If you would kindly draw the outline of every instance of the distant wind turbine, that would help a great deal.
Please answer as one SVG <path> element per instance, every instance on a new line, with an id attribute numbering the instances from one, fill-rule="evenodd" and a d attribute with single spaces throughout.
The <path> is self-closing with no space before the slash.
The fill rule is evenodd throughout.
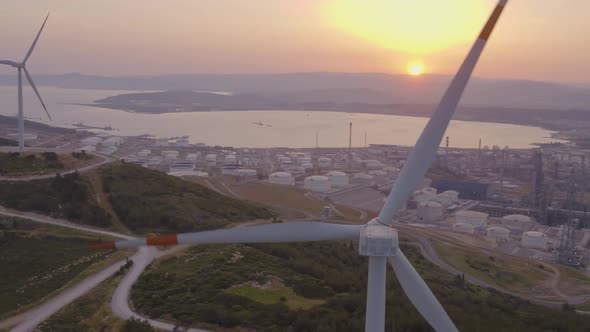
<path id="1" fill-rule="evenodd" d="M 0 60 L 0 64 L 8 65 L 18 69 L 18 150 L 23 153 L 24 149 L 24 123 L 22 85 L 22 72 L 24 71 L 27 80 L 37 96 L 42 106 L 51 121 L 52 120 L 44 102 L 41 97 L 33 80 L 26 68 L 26 63 L 33 51 L 37 43 L 49 16 L 49 13 L 48 13 L 40 29 L 22 62 L 17 62 L 9 60 Z"/>
<path id="2" fill-rule="evenodd" d="M 388 260 L 392 267 L 404 291 L 412 303 L 429 324 L 437 331 L 457 331 L 457 329 L 437 299 L 400 249 L 397 230 L 392 227 L 395 214 L 424 177 L 435 157 L 439 145 L 487 41 L 508 0 L 500 0 L 458 71 L 418 140 L 378 216 L 365 225 L 345 225 L 316 222 L 291 222 L 190 233 L 165 235 L 129 240 L 104 242 L 93 246 L 94 249 L 119 249 L 143 246 L 158 246 L 184 244 L 216 244 L 297 242 L 358 239 L 360 255 L 369 257 L 365 331 L 370 332 L 383 332 L 385 326 L 386 271 Z"/>

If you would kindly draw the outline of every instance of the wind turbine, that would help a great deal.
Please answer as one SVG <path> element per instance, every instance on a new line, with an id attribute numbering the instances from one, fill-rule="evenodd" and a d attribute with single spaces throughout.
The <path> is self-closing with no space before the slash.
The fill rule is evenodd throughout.
<path id="1" fill-rule="evenodd" d="M 49 16 L 49 13 L 48 13 L 40 29 L 22 62 L 17 62 L 9 60 L 0 60 L 0 64 L 8 65 L 18 69 L 18 148 L 19 152 L 24 152 L 24 123 L 22 85 L 22 72 L 24 71 L 27 80 L 37 96 L 42 106 L 51 121 L 51 117 L 44 102 L 41 97 L 29 73 L 26 68 L 26 63 L 33 51 L 36 45 Z"/>
<path id="2" fill-rule="evenodd" d="M 369 257 L 365 331 L 370 332 L 384 332 L 385 323 L 386 268 L 389 261 L 404 291 L 417 310 L 436 331 L 457 331 L 456 327 L 427 285 L 410 263 L 399 247 L 397 230 L 392 227 L 394 215 L 423 178 L 434 159 L 442 138 L 487 41 L 508 0 L 500 0 L 455 76 L 434 113 L 424 129 L 392 189 L 390 194 L 378 216 L 365 225 L 344 225 L 315 222 L 296 222 L 264 225 L 190 233 L 164 235 L 138 239 L 106 242 L 91 246 L 95 249 L 119 249 L 143 246 L 160 246 L 182 244 L 263 243 L 294 242 L 359 239 L 359 249 L 360 255 Z"/>

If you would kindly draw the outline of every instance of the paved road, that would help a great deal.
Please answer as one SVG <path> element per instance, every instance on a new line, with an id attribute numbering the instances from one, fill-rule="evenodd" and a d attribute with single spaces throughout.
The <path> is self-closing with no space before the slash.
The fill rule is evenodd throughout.
<path id="1" fill-rule="evenodd" d="M 133 258 L 134 262 L 133 265 L 116 289 L 111 300 L 111 309 L 114 314 L 120 318 L 126 320 L 133 316 L 147 321 L 156 328 L 170 331 L 174 329 L 175 325 L 141 316 L 132 311 L 129 305 L 129 293 L 132 286 L 138 279 L 148 265 L 156 258 L 173 253 L 185 248 L 187 246 L 177 246 L 164 251 L 159 251 L 153 247 L 141 247 L 138 252 L 138 257 Z M 193 332 L 210 332 L 205 330 L 191 328 L 186 331 Z"/>
<path id="2" fill-rule="evenodd" d="M 422 255 L 432 263 L 454 275 L 462 274 L 468 282 L 484 288 L 491 288 L 500 292 L 504 293 L 530 301 L 532 303 L 554 308 L 561 308 L 561 306 L 567 302 L 571 305 L 578 305 L 586 302 L 590 300 L 590 294 L 571 296 L 566 295 L 559 291 L 555 293 L 564 299 L 564 301 L 554 301 L 542 300 L 535 298 L 522 295 L 488 283 L 465 273 L 457 269 L 442 259 L 440 257 L 428 238 L 421 235 L 405 232 L 404 235 L 416 240 L 417 243 Z M 559 275 L 556 275 L 552 281 L 552 286 L 556 289 L 557 284 L 559 281 Z M 582 314 L 587 312 L 578 311 Z M 557 274 L 559 271 L 556 268 Z"/>
<path id="3" fill-rule="evenodd" d="M 111 162 L 115 159 L 104 155 L 94 154 L 93 155 L 103 160 L 101 162 L 92 164 L 81 168 L 59 173 L 63 175 L 72 173 L 76 171 L 81 174 Z M 0 176 L 0 181 L 30 181 L 35 180 L 46 179 L 55 177 L 57 173 L 51 173 L 49 174 L 38 175 L 15 177 L 8 177 Z"/>
<path id="4" fill-rule="evenodd" d="M 83 280 L 77 284 L 67 289 L 40 305 L 23 314 L 18 315 L 19 319 L 12 321 L 21 323 L 10 330 L 16 332 L 27 331 L 31 331 L 39 324 L 61 309 L 81 296 L 111 276 L 118 271 L 125 261 L 120 261 Z M 0 207 L 0 215 L 12 217 L 18 217 L 41 223 L 55 225 L 88 232 L 111 236 L 123 239 L 133 239 L 133 237 L 123 234 L 93 228 L 75 224 L 66 221 L 32 213 L 26 213 L 10 211 Z M 144 253 L 138 252 L 132 259 L 140 261 L 142 260 Z"/>

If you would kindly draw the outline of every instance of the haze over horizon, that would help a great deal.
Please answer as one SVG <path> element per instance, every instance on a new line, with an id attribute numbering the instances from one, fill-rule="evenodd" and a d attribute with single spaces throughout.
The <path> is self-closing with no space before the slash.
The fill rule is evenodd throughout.
<path id="1" fill-rule="evenodd" d="M 262 1 L 220 0 L 213 3 L 184 0 L 169 1 L 164 7 L 160 2 L 128 1 L 122 3 L 112 0 L 86 3 L 55 0 L 41 2 L 8 0 L 0 12 L 0 38 L 4 43 L 0 58 L 18 60 L 23 57 L 47 11 L 52 12 L 39 45 L 28 66 L 36 74 L 57 74 L 77 72 L 105 76 L 130 75 L 316 72 L 379 72 L 391 74 L 405 74 L 412 63 L 421 63 L 425 74 L 450 75 L 455 71 L 495 2 L 491 0 L 452 0 L 443 4 L 436 0 L 421 0 L 410 3 L 399 0 L 342 0 Z M 590 8 L 590 3 L 580 0 L 571 0 L 566 3 L 524 0 L 508 4 L 510 9 L 502 20 L 475 73 L 477 77 L 578 83 L 590 81 L 585 77 L 590 71 L 588 37 L 577 32 L 590 30 L 590 22 L 583 17 Z M 10 74 L 10 68 L 0 68 L 0 74 Z"/>

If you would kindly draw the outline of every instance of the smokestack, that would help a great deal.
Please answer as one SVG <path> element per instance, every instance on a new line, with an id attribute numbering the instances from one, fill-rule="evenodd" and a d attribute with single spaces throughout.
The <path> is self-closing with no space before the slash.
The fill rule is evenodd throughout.
<path id="1" fill-rule="evenodd" d="M 482 140 L 480 137 L 479 141 L 479 145 L 478 150 L 479 159 L 481 159 L 482 147 Z"/>
<path id="2" fill-rule="evenodd" d="M 348 160 L 348 169 L 351 169 L 352 151 L 352 122 L 350 122 L 349 127 L 349 143 Z"/>

